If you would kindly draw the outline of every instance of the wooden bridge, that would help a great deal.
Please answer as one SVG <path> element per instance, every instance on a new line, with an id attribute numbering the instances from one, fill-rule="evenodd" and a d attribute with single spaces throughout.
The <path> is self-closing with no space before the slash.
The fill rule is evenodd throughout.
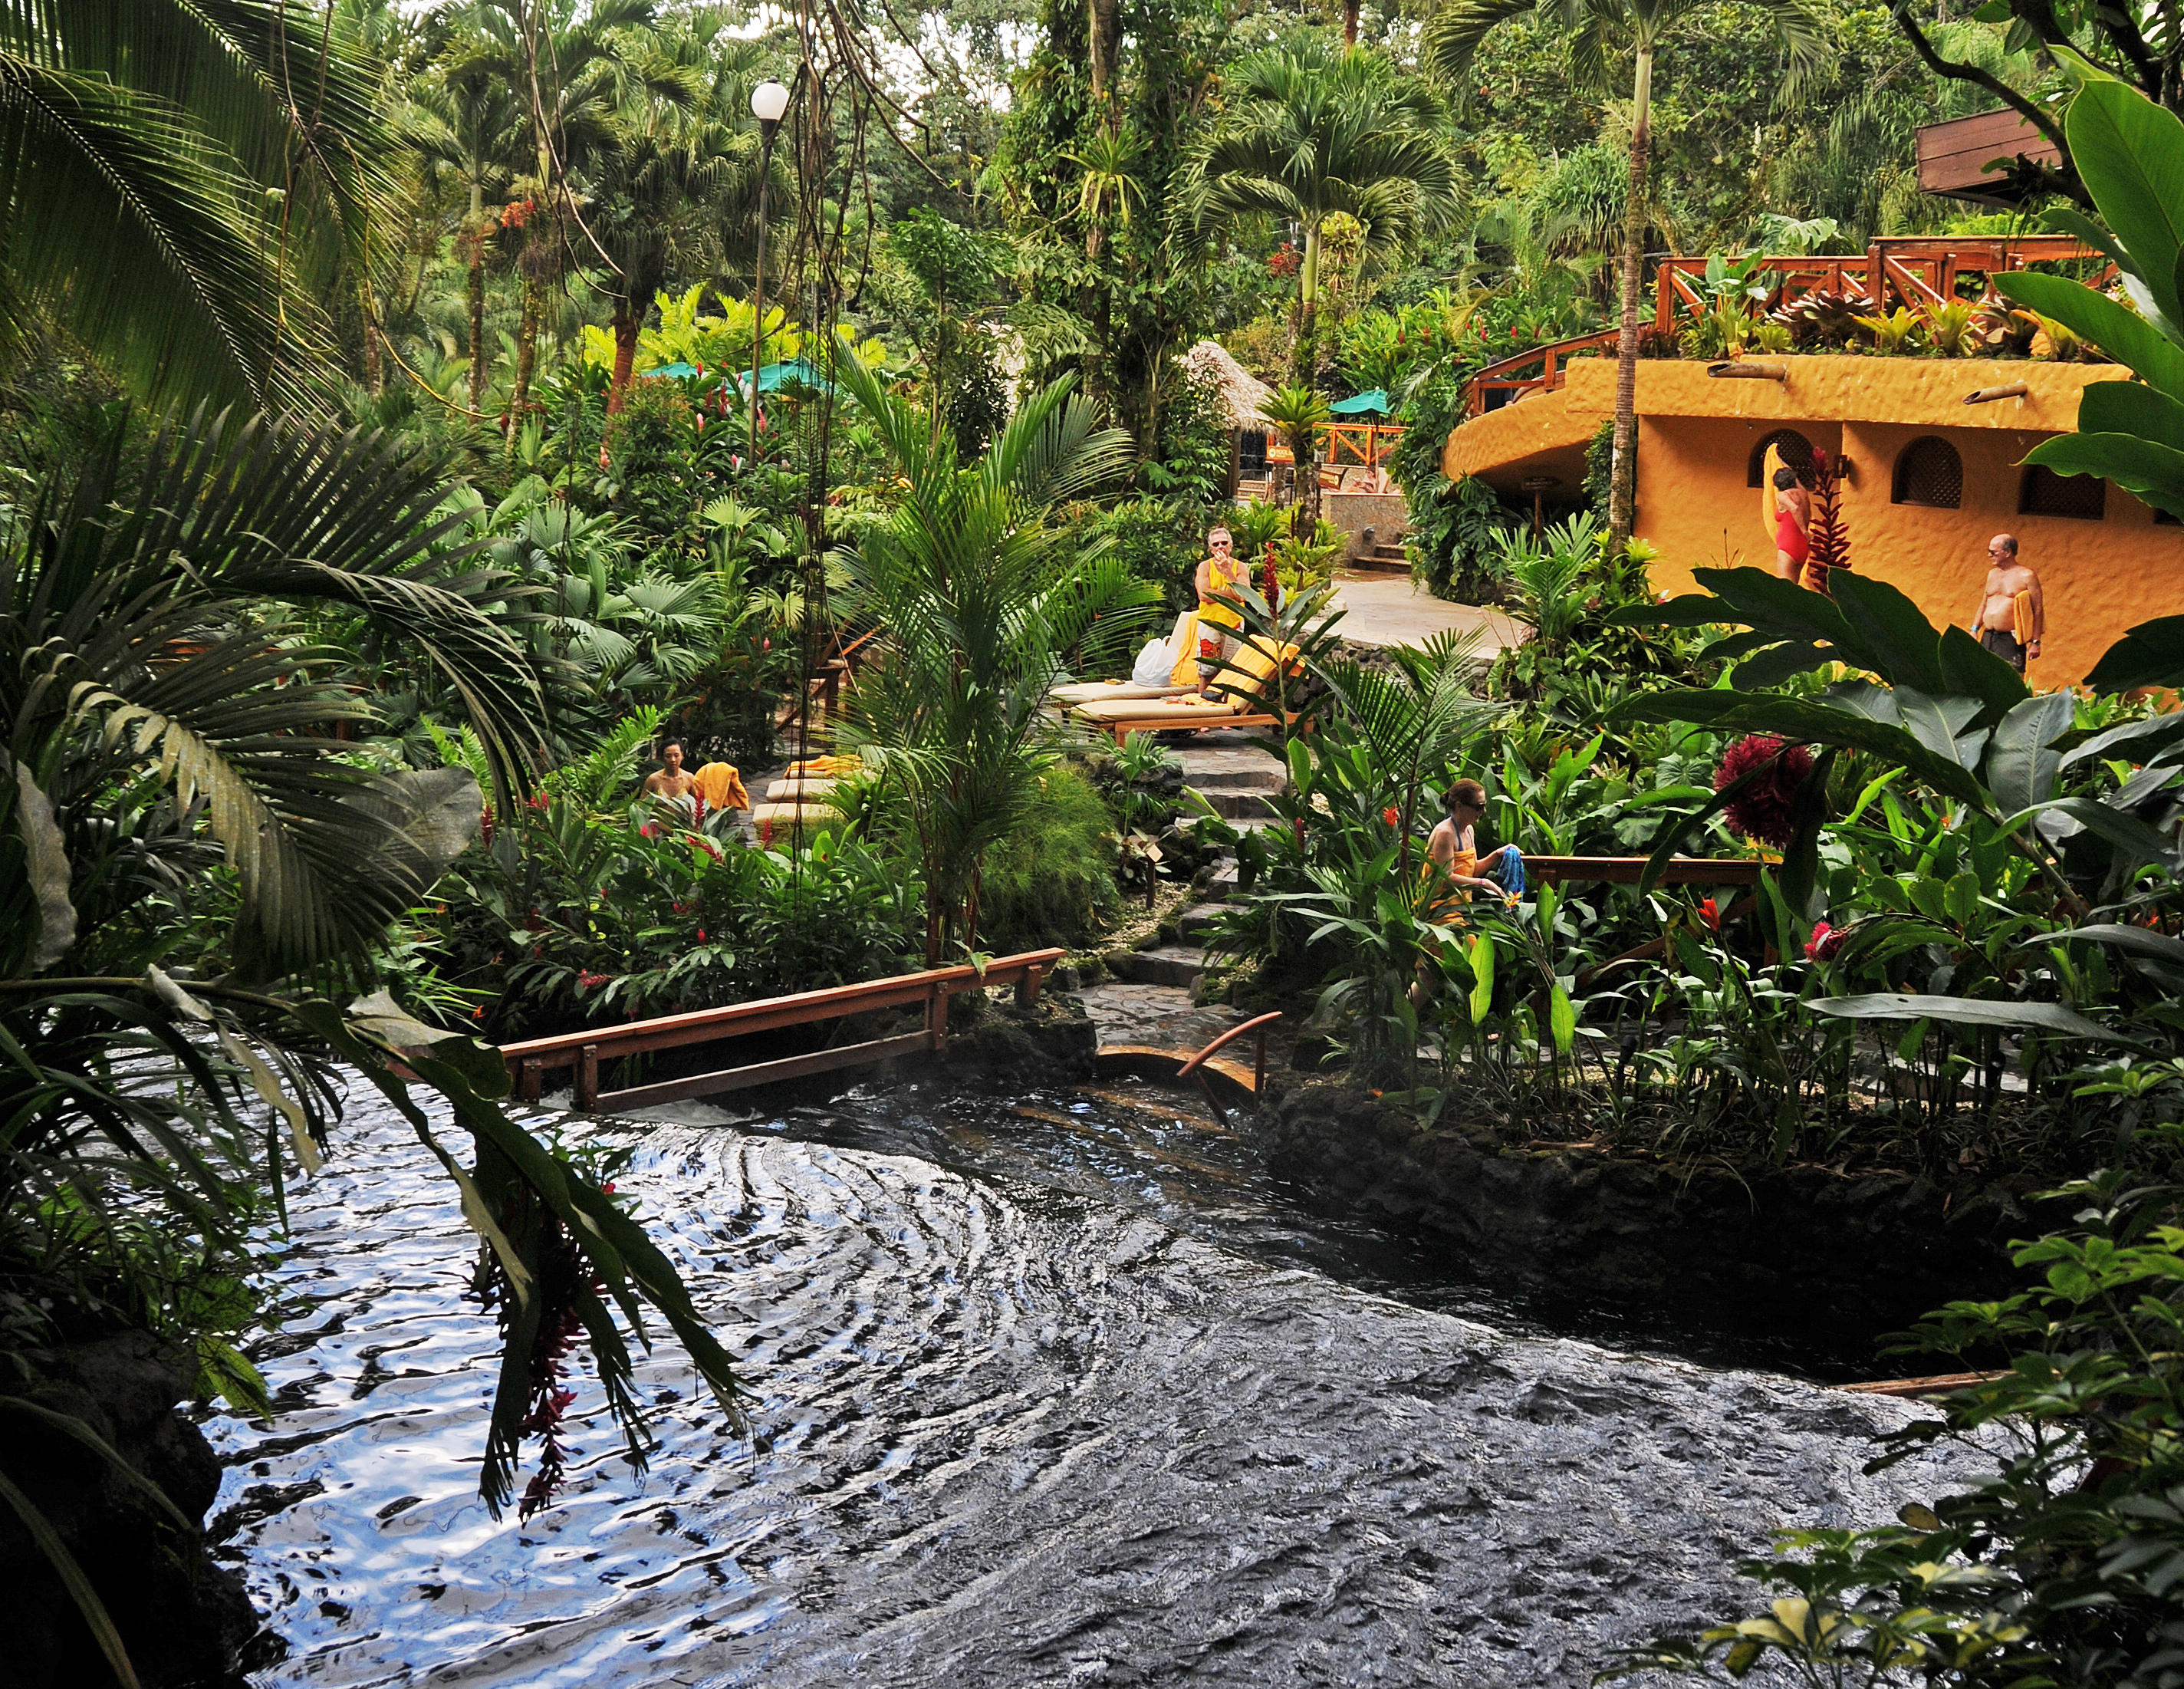
<path id="1" fill-rule="evenodd" d="M 945 1048 L 949 997 L 992 985 L 1014 985 L 1020 1005 L 1036 1002 L 1043 979 L 1066 953 L 1058 947 L 994 959 L 980 969 L 967 964 L 502 1045 L 499 1051 L 523 1101 L 538 1102 L 547 1071 L 574 1068 L 575 1107 L 582 1112 L 613 1111 L 697 1097 Z M 924 1025 L 914 1032 L 772 1060 L 731 1065 L 699 1074 L 602 1092 L 599 1073 L 603 1062 L 793 1027 L 835 1022 L 876 1010 L 920 1006 Z"/>

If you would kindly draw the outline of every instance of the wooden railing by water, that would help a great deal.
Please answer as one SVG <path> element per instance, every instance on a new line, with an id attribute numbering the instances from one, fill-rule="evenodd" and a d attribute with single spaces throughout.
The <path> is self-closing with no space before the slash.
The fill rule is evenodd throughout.
<path id="1" fill-rule="evenodd" d="M 2035 264 L 2101 259 L 2103 254 L 2069 236 L 2033 235 L 2014 237 L 1903 237 L 1875 239 L 1864 254 L 1765 256 L 1758 267 L 1777 278 L 1762 310 L 1774 310 L 1817 292 L 1863 296 L 1870 311 L 1886 315 L 1901 305 L 1919 314 L 1959 298 L 1958 282 L 1968 277 L 1987 282 L 1994 276 Z M 1466 415 L 1477 416 L 1530 392 L 1557 389 L 1573 354 L 1613 350 L 1618 336 L 1612 328 L 1529 348 L 1482 367 L 1466 386 Z M 1655 261 L 1656 309 L 1650 331 L 1658 337 L 1673 337 L 1705 314 L 1713 304 L 1705 283 L 1708 257 L 1660 257 Z M 2114 278 L 2112 264 L 2094 282 L 2103 287 Z"/>
<path id="2" fill-rule="evenodd" d="M 1035 1003 L 1044 978 L 1067 952 L 1058 947 L 997 958 L 981 969 L 962 965 L 507 1045 L 499 1048 L 521 1098 L 538 1101 L 546 1071 L 575 1069 L 575 1106 L 581 1111 L 611 1110 L 699 1097 L 945 1047 L 949 997 L 989 985 L 1014 985 L 1020 1004 Z M 916 1032 L 765 1062 L 739 1064 L 696 1075 L 601 1092 L 599 1067 L 604 1062 L 768 1031 L 840 1019 L 876 1009 L 922 1006 L 925 1024 Z"/>

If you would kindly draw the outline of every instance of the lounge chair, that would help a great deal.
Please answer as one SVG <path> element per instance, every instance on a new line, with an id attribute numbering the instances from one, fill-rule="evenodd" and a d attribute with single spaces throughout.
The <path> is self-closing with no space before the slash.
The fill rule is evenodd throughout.
<path id="1" fill-rule="evenodd" d="M 1256 636 L 1224 663 L 1213 682 L 1228 694 L 1218 700 L 1188 694 L 1178 697 L 1141 699 L 1117 698 L 1067 707 L 1066 718 L 1112 733 L 1119 748 L 1131 732 L 1202 731 L 1206 729 L 1280 725 L 1278 716 L 1252 706 L 1263 704 L 1263 695 L 1273 679 L 1277 660 L 1264 637 Z M 1299 649 L 1292 644 L 1283 648 L 1280 660 L 1294 669 Z"/>

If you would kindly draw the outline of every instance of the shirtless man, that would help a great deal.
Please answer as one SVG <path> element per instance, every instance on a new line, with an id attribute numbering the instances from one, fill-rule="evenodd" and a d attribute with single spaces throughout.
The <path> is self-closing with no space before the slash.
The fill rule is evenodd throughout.
<path id="1" fill-rule="evenodd" d="M 1988 545 L 1989 566 L 1970 630 L 1985 649 L 2009 663 L 2022 676 L 2029 659 L 2039 656 L 2044 627 L 2044 603 L 2037 575 L 2018 560 L 2019 543 L 2014 536 L 2003 532 L 1994 536 Z M 2020 644 L 2018 636 L 2017 596 L 2030 593 L 2030 639 Z"/>
<path id="2" fill-rule="evenodd" d="M 643 790 L 647 795 L 670 800 L 686 800 L 696 783 L 694 776 L 684 771 L 684 747 L 681 739 L 670 739 L 661 748 L 662 768 L 648 777 L 644 783 Z"/>

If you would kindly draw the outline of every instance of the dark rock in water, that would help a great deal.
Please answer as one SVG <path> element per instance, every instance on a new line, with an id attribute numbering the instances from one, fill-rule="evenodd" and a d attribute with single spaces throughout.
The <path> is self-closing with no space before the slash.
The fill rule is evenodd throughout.
<path id="1" fill-rule="evenodd" d="M 259 1625 L 237 1575 L 211 1562 L 201 1530 L 185 1530 L 104 1456 L 51 1422 L 18 1409 L 7 1413 L 0 1466 L 54 1529 L 104 1603 L 144 1689 L 181 1689 L 242 1684 L 238 1662 Z M 58 1352 L 39 1381 L 10 1389 L 41 1408 L 79 1420 L 193 1520 L 202 1519 L 220 1490 L 221 1468 L 202 1433 L 176 1410 L 192 1379 L 182 1358 L 145 1333 L 125 1333 Z M 59 1575 L 12 1508 L 0 1508 L 0 1632 L 7 1638 L 0 1678 L 14 1689 L 73 1689 L 110 1680 L 97 1644 Z"/>
<path id="2" fill-rule="evenodd" d="M 950 1034 L 944 1060 L 951 1073 L 980 1076 L 1008 1084 L 1046 1084 L 1091 1078 L 1098 1033 L 1080 1002 L 1048 992 L 1028 1009 L 1013 1001 L 978 1001 L 972 1014 L 964 1014 L 973 1001 L 959 999 L 951 1015 Z"/>
<path id="3" fill-rule="evenodd" d="M 2050 1229 L 2064 1215 L 2036 1218 L 2020 1193 L 1991 1183 L 1953 1190 L 1909 1174 L 1839 1175 L 1820 1168 L 1646 1163 L 1582 1152 L 1518 1152 L 1489 1133 L 1444 1125 L 1429 1132 L 1355 1084 L 1322 1079 L 1293 1084 L 1273 1095 L 1250 1126 L 1273 1168 L 1445 1243 L 1453 1257 L 1488 1278 L 1601 1303 L 1674 1309 L 1745 1334 L 1779 1331 L 1790 1321 L 1868 1375 L 1873 1343 L 1952 1299 L 1994 1297 L 2014 1287 L 2007 1243 Z"/>

